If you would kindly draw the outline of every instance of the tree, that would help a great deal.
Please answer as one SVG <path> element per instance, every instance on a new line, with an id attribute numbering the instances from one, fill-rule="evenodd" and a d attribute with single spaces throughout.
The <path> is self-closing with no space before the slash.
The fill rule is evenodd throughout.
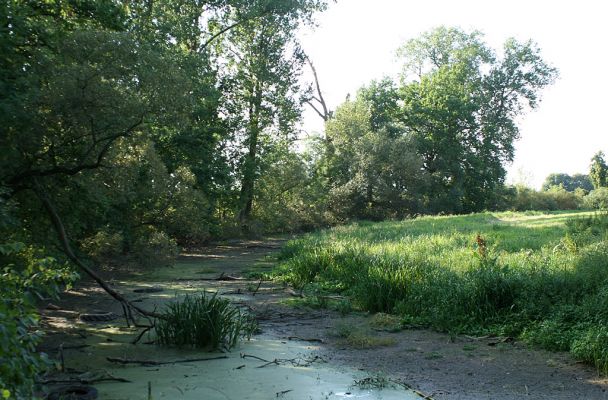
<path id="1" fill-rule="evenodd" d="M 284 12 L 277 15 L 268 15 L 256 20 L 250 20 L 233 29 L 227 36 L 224 44 L 226 63 L 223 79 L 224 97 L 224 113 L 230 116 L 229 124 L 234 133 L 231 139 L 233 151 L 232 157 L 239 171 L 238 179 L 240 184 L 238 211 L 238 220 L 243 231 L 248 231 L 256 192 L 255 185 L 261 173 L 259 159 L 264 156 L 265 149 L 273 146 L 276 139 L 287 137 L 295 131 L 294 124 L 299 118 L 301 110 L 301 102 L 298 96 L 299 89 L 298 78 L 305 58 L 294 35 L 295 29 L 310 16 L 312 11 L 323 7 L 323 2 L 302 1 L 293 3 L 292 8 L 285 8 Z"/>
<path id="2" fill-rule="evenodd" d="M 391 217 L 403 217 L 419 211 L 418 199 L 425 184 L 425 173 L 421 172 L 421 159 L 416 153 L 414 139 L 395 118 L 394 113 L 399 110 L 397 92 L 391 81 L 383 80 L 362 88 L 354 101 L 347 101 L 338 107 L 334 115 L 326 124 L 326 135 L 332 139 L 326 149 L 322 163 L 329 193 L 329 206 L 338 220 L 346 220 L 351 218 L 380 219 Z"/>
<path id="3" fill-rule="evenodd" d="M 591 161 L 590 171 L 589 176 L 592 182 L 595 189 L 608 186 L 608 166 L 605 161 L 605 157 L 604 152 L 600 151 L 594 155 Z"/>
<path id="4" fill-rule="evenodd" d="M 567 174 L 561 173 L 555 173 L 548 175 L 542 186 L 542 190 L 545 191 L 549 190 L 552 186 L 562 186 L 566 191 L 573 192 L 579 188 L 587 192 L 593 190 L 593 185 L 590 180 L 588 175 L 582 174 L 575 174 L 571 176 Z"/>
<path id="5" fill-rule="evenodd" d="M 506 42 L 502 56 L 498 57 L 483 42 L 480 32 L 467 33 L 459 29 L 440 27 L 405 44 L 400 53 L 404 59 L 403 90 L 403 122 L 416 134 L 418 151 L 424 162 L 423 167 L 431 176 L 430 209 L 435 211 L 470 212 L 493 207 L 495 190 L 504 182 L 505 172 L 504 164 L 513 160 L 513 143 L 520 135 L 514 120 L 528 109 L 534 109 L 539 102 L 538 92 L 555 79 L 557 72 L 541 58 L 539 49 L 531 42 L 520 43 L 511 38 Z M 411 80 L 413 70 L 416 76 Z"/>

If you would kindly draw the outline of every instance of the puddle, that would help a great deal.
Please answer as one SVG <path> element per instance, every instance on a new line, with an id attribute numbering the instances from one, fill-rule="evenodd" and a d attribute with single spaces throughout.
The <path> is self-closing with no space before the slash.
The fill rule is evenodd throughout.
<path id="1" fill-rule="evenodd" d="M 266 337 L 258 337 L 242 344 L 231 352 L 223 354 L 198 352 L 190 350 L 166 349 L 148 345 L 131 345 L 117 342 L 96 344 L 89 351 L 70 355 L 72 367 L 97 367 L 116 377 L 127 379 L 129 383 L 112 382 L 96 384 L 100 399 L 115 400 L 148 400 L 148 381 L 151 387 L 152 399 L 230 400 L 251 399 L 319 400 L 344 399 L 420 399 L 414 393 L 398 387 L 379 389 L 361 389 L 353 386 L 354 381 L 370 377 L 364 372 L 335 366 L 315 358 L 318 354 L 316 346 L 292 341 L 287 342 Z M 130 359 L 163 361 L 224 356 L 228 358 L 197 362 L 170 364 L 154 366 L 118 366 L 105 360 L 105 356 L 115 356 Z M 260 359 L 271 361 L 277 359 L 294 361 L 283 361 L 278 364 L 268 364 Z M 99 356 L 103 351 L 104 357 Z"/>

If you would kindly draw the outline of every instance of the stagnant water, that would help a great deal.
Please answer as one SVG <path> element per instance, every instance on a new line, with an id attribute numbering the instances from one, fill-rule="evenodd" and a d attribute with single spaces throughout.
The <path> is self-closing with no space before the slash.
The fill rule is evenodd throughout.
<path id="1" fill-rule="evenodd" d="M 68 366 L 75 368 L 97 369 L 113 376 L 129 380 L 130 382 L 106 382 L 94 384 L 99 393 L 99 399 L 116 400 L 149 400 L 149 391 L 152 399 L 216 400 L 269 399 L 301 400 L 342 399 L 421 399 L 418 395 L 382 377 L 325 362 L 319 355 L 318 349 L 305 342 L 283 341 L 267 336 L 260 336 L 240 345 L 230 353 L 206 353 L 198 351 L 161 348 L 153 345 L 131 345 L 126 343 L 96 341 L 88 350 L 66 354 Z M 106 356 L 143 360 L 166 361 L 223 356 L 227 358 L 196 362 L 187 362 L 154 366 L 124 365 L 113 364 L 105 360 Z M 279 359 L 278 364 L 268 364 L 260 359 L 271 361 Z M 372 385 L 363 385 L 355 383 L 367 380 Z"/>

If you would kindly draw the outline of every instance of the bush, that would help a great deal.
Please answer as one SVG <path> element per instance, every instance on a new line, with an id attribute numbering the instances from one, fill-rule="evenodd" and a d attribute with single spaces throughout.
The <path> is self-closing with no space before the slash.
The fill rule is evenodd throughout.
<path id="1" fill-rule="evenodd" d="M 0 338 L 0 398 L 32 398 L 35 376 L 49 365 L 46 355 L 35 350 L 43 334 L 38 330 L 38 317 L 35 301 L 38 296 L 55 296 L 63 287 L 68 286 L 77 276 L 65 266 L 59 265 L 55 259 L 48 257 L 41 257 L 38 250 L 26 247 L 21 243 L 0 243 L 0 262 L 3 266 L 0 276 Z"/>
<path id="2" fill-rule="evenodd" d="M 585 207 L 591 209 L 597 209 L 604 210 L 608 209 L 608 188 L 602 187 L 592 191 L 585 197 L 584 204 Z"/>
<path id="3" fill-rule="evenodd" d="M 501 201 L 500 208 L 507 210 L 518 211 L 537 210 L 542 211 L 571 210 L 580 208 L 583 203 L 583 196 L 581 191 L 569 192 L 560 186 L 551 186 L 548 190 L 542 191 L 538 191 L 522 185 L 518 185 L 510 190 L 506 190 L 506 194 Z"/>
<path id="4" fill-rule="evenodd" d="M 133 246 L 132 255 L 140 265 L 147 267 L 166 266 L 172 264 L 179 253 L 179 250 L 176 241 L 163 232 L 151 229 L 136 240 Z"/>
<path id="5" fill-rule="evenodd" d="M 82 249 L 98 263 L 107 263 L 115 260 L 124 253 L 124 239 L 122 234 L 116 232 L 112 233 L 105 230 L 101 230 L 94 235 L 86 239 L 82 243 Z"/>
<path id="6" fill-rule="evenodd" d="M 215 295 L 209 297 L 204 292 L 198 296 L 186 296 L 181 300 L 169 305 L 167 310 L 163 314 L 164 318 L 157 321 L 156 330 L 158 338 L 158 343 L 164 345 L 189 346 L 214 350 L 233 348 L 238 342 L 239 338 L 244 336 L 248 338 L 258 329 L 255 320 L 241 313 L 239 309 L 231 305 L 229 300 L 220 298 Z"/>
<path id="7" fill-rule="evenodd" d="M 598 370 L 604 373 L 608 373 L 608 326 L 596 326 L 590 328 L 579 338 L 574 341 L 571 348 L 573 355 L 583 361 L 584 361 L 594 364 Z"/>

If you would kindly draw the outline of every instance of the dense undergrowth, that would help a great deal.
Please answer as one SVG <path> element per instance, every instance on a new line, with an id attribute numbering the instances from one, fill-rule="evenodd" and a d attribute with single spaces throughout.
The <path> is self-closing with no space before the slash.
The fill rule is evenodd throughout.
<path id="1" fill-rule="evenodd" d="M 342 293 L 350 298 L 355 307 L 372 312 L 385 312 L 400 315 L 404 323 L 424 326 L 451 333 L 492 334 L 513 336 L 547 349 L 570 351 L 578 358 L 593 364 L 604 373 L 608 373 L 608 214 L 574 213 L 557 212 L 548 214 L 529 212 L 525 213 L 487 213 L 449 217 L 424 217 L 403 222 L 359 223 L 327 230 L 290 242 L 281 254 L 283 262 L 277 274 L 295 286 Z"/>

